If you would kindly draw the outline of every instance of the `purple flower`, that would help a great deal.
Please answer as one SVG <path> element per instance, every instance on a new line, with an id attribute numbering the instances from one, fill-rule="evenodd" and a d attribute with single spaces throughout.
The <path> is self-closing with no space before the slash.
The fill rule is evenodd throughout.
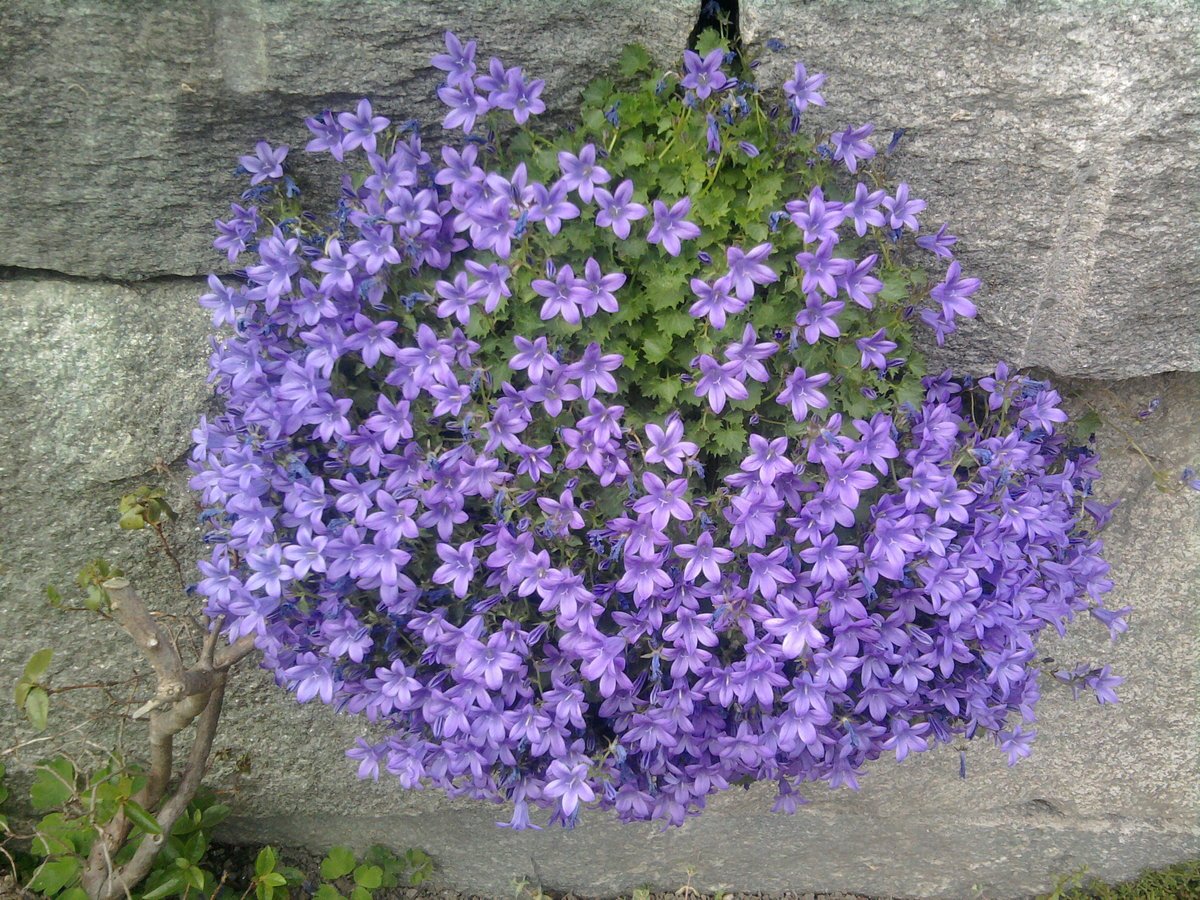
<path id="1" fill-rule="evenodd" d="M 655 464 L 660 463 L 676 474 L 683 473 L 683 459 L 698 453 L 698 446 L 694 443 L 682 440 L 684 432 L 682 421 L 675 414 L 667 419 L 665 429 L 653 423 L 647 424 L 645 430 L 650 447 L 646 449 L 644 456 L 647 463 Z"/>
<path id="2" fill-rule="evenodd" d="M 847 267 L 841 276 L 841 288 L 854 302 L 867 309 L 872 309 L 874 304 L 871 295 L 878 293 L 883 287 L 882 281 L 870 274 L 877 260 L 877 254 L 872 254 L 857 263 Z"/>
<path id="3" fill-rule="evenodd" d="M 433 574 L 434 584 L 452 584 L 454 593 L 459 598 L 466 596 L 477 565 L 474 555 L 475 541 L 468 541 L 457 547 L 439 542 L 436 547 L 437 555 L 443 562 Z"/>
<path id="4" fill-rule="evenodd" d="M 699 237 L 701 232 L 698 226 L 685 219 L 691 208 L 691 198 L 684 197 L 669 208 L 660 200 L 653 200 L 654 223 L 646 238 L 649 244 L 662 244 L 663 249 L 671 256 L 678 256 L 681 251 L 681 241 Z"/>
<path id="5" fill-rule="evenodd" d="M 671 520 L 690 521 L 694 516 L 692 508 L 684 498 L 687 488 L 686 478 L 675 479 L 668 484 L 652 472 L 644 472 L 642 480 L 646 493 L 635 502 L 634 510 L 640 514 L 649 515 L 655 527 L 661 530 L 667 527 Z"/>
<path id="6" fill-rule="evenodd" d="M 920 229 L 915 215 L 926 208 L 926 203 L 922 200 L 909 198 L 907 183 L 902 182 L 898 185 L 895 197 L 885 197 L 882 202 L 883 207 L 889 211 L 888 225 L 895 230 L 906 227 L 915 232 Z"/>
<path id="7" fill-rule="evenodd" d="M 1002 731 L 997 733 L 997 741 L 999 748 L 1008 756 L 1008 764 L 1013 767 L 1019 759 L 1027 757 L 1031 754 L 1032 750 L 1031 744 L 1037 734 L 1036 730 L 1026 732 L 1019 724 L 1010 731 Z"/>
<path id="8" fill-rule="evenodd" d="M 768 242 L 758 245 L 746 252 L 735 246 L 728 247 L 726 253 L 729 270 L 728 275 L 732 280 L 736 295 L 739 300 L 748 301 L 753 297 L 756 285 L 767 285 L 778 281 L 778 275 L 765 263 L 772 249 L 772 244 Z"/>
<path id="9" fill-rule="evenodd" d="M 430 61 L 433 66 L 447 73 L 447 82 L 452 85 L 470 80 L 476 70 L 475 62 L 476 42 L 471 40 L 464 45 L 453 32 L 447 31 L 444 36 L 447 53 L 435 55 Z"/>
<path id="10" fill-rule="evenodd" d="M 611 373 L 621 367 L 624 357 L 619 354 L 603 354 L 598 342 L 591 342 L 585 349 L 583 356 L 576 362 L 567 366 L 567 373 L 570 378 L 579 381 L 582 398 L 590 399 L 597 389 L 612 393 L 617 391 L 617 383 Z"/>
<path id="11" fill-rule="evenodd" d="M 461 128 L 464 133 L 469 133 L 474 127 L 477 118 L 489 110 L 488 99 L 475 93 L 473 85 L 468 77 L 457 82 L 441 87 L 437 90 L 437 96 L 450 110 L 442 120 L 443 127 L 448 129 Z"/>
<path id="12" fill-rule="evenodd" d="M 561 760 L 553 760 L 547 770 L 547 781 L 544 790 L 547 797 L 558 799 L 564 815 L 571 816 L 575 813 L 580 803 L 592 802 L 595 798 L 594 792 L 587 782 L 588 774 L 588 767 L 586 763 L 571 764 Z"/>
<path id="13" fill-rule="evenodd" d="M 810 345 L 817 343 L 822 335 L 837 338 L 842 333 L 835 317 L 845 309 L 845 303 L 837 300 L 825 300 L 817 293 L 806 295 L 805 309 L 796 314 L 795 323 L 804 329 L 804 339 Z"/>
<path id="14" fill-rule="evenodd" d="M 702 100 L 708 98 L 712 93 L 721 91 L 730 81 L 721 70 L 721 64 L 724 56 L 723 51 L 718 48 L 712 50 L 702 58 L 695 51 L 684 50 L 684 75 L 680 82 L 681 87 L 694 91 L 697 97 Z"/>
<path id="15" fill-rule="evenodd" d="M 930 291 L 931 298 L 941 304 L 944 316 L 951 317 L 958 315 L 970 318 L 976 316 L 976 307 L 968 298 L 978 290 L 981 285 L 980 278 L 962 278 L 960 264 L 955 260 L 950 263 L 944 280 Z"/>
<path id="16" fill-rule="evenodd" d="M 566 322 L 577 325 L 581 322 L 579 305 L 585 299 L 585 292 L 579 288 L 572 269 L 568 264 L 558 269 L 554 281 L 543 279 L 534 279 L 531 284 L 532 291 L 545 298 L 540 311 L 540 317 L 544 322 L 560 315 Z"/>
<path id="17" fill-rule="evenodd" d="M 632 201 L 633 182 L 627 178 L 619 184 L 611 194 L 603 188 L 594 188 L 593 196 L 599 209 L 596 214 L 596 224 L 602 227 L 610 227 L 618 238 L 624 240 L 628 238 L 630 233 L 630 223 L 644 218 L 648 212 L 644 205 Z"/>
<path id="18" fill-rule="evenodd" d="M 541 382 L 546 371 L 552 371 L 559 368 L 560 364 L 553 354 L 549 351 L 546 337 L 540 336 L 531 341 L 519 335 L 513 338 L 518 352 L 509 359 L 509 367 L 515 371 L 527 370 L 531 381 Z"/>
<path id="19" fill-rule="evenodd" d="M 798 115 L 804 112 L 810 103 L 823 108 L 826 104 L 824 98 L 817 92 L 826 80 L 827 75 L 820 73 L 809 76 L 804 65 L 798 61 L 795 65 L 793 77 L 783 84 L 783 91 L 794 114 Z"/>
<path id="20" fill-rule="evenodd" d="M 859 181 L 856 185 L 854 200 L 844 206 L 845 217 L 853 220 L 856 232 L 860 237 L 865 236 L 868 225 L 883 227 L 885 223 L 885 218 L 878 208 L 886 196 L 883 190 L 870 191 L 865 184 Z"/>
<path id="21" fill-rule="evenodd" d="M 794 420 L 801 423 L 807 416 L 809 409 L 823 409 L 828 407 L 830 401 L 817 389 L 829 383 L 831 376 L 827 373 L 808 376 L 803 368 L 799 367 L 791 372 L 785 381 L 784 390 L 777 396 L 777 402 L 790 407 Z"/>
<path id="22" fill-rule="evenodd" d="M 714 546 L 713 538 L 710 532 L 705 531 L 700 534 L 696 544 L 680 543 L 675 545 L 675 554 L 686 561 L 683 576 L 689 582 L 695 581 L 702 573 L 709 582 L 719 582 L 721 578 L 721 566 L 732 561 L 735 554 L 728 549 Z"/>
<path id="23" fill-rule="evenodd" d="M 617 272 L 606 274 L 602 273 L 599 263 L 590 256 L 584 268 L 584 277 L 577 282 L 583 315 L 589 317 L 596 314 L 599 309 L 615 314 L 618 310 L 618 303 L 613 293 L 625 284 L 627 278 L 623 273 Z"/>
<path id="24" fill-rule="evenodd" d="M 921 235 L 916 240 L 916 244 L 942 258 L 952 258 L 953 254 L 950 249 L 958 240 L 956 236 L 947 234 L 947 224 L 943 223 L 935 234 L 929 235 Z"/>
<path id="25" fill-rule="evenodd" d="M 539 97 L 545 86 L 543 79 L 534 79 L 526 82 L 519 67 L 508 71 L 502 88 L 489 98 L 491 108 L 512 110 L 515 121 L 519 124 L 524 124 L 531 115 L 536 115 L 545 111 L 545 104 Z"/>
<path id="26" fill-rule="evenodd" d="M 796 260 L 804 274 L 802 280 L 801 289 L 807 294 L 819 289 L 831 297 L 837 296 L 838 288 L 838 281 L 853 265 L 852 261 L 833 256 L 834 242 L 828 241 L 820 245 L 815 253 L 803 251 L 795 255 Z"/>
<path id="27" fill-rule="evenodd" d="M 742 365 L 734 360 L 723 365 L 709 355 L 702 355 L 697 363 L 701 374 L 695 389 L 695 396 L 706 398 L 713 413 L 720 413 L 724 408 L 727 400 L 745 400 L 750 394 L 738 376 Z"/>
<path id="28" fill-rule="evenodd" d="M 344 154 L 343 141 L 345 137 L 345 132 L 337 121 L 335 114 L 329 110 L 324 110 L 320 117 L 312 117 L 305 119 L 305 124 L 315 136 L 305 146 L 306 152 L 314 152 L 327 151 L 338 161 L 342 161 Z"/>
<path id="29" fill-rule="evenodd" d="M 837 229 L 847 215 L 842 203 L 834 201 L 826 201 L 821 186 L 814 186 L 807 201 L 795 200 L 789 201 L 785 206 L 794 224 L 803 231 L 803 238 L 806 243 L 834 243 L 838 241 Z"/>
<path id="30" fill-rule="evenodd" d="M 873 158 L 876 154 L 876 150 L 865 140 L 874 132 L 874 126 L 868 123 L 856 128 L 848 128 L 843 131 L 832 133 L 831 138 L 834 148 L 834 154 L 833 159 L 843 161 L 850 173 L 856 173 L 859 161 Z"/>
<path id="31" fill-rule="evenodd" d="M 239 163 L 251 176 L 251 185 L 256 185 L 268 180 L 281 179 L 284 173 L 283 162 L 290 149 L 285 145 L 273 149 L 266 141 L 259 141 L 256 145 L 254 154 L 239 157 Z"/>
<path id="32" fill-rule="evenodd" d="M 887 338 L 886 329 L 881 328 L 874 334 L 868 337 L 856 339 L 855 344 L 861 354 L 861 368 L 866 369 L 876 367 L 881 373 L 886 370 L 888 363 L 885 355 L 897 349 L 897 344 Z"/>
<path id="33" fill-rule="evenodd" d="M 699 299 L 689 307 L 689 314 L 696 318 L 707 317 L 712 326 L 719 330 L 724 329 L 728 316 L 745 310 L 746 303 L 731 294 L 732 278 L 727 274 L 717 279 L 711 284 L 699 278 L 691 278 L 690 283 L 691 290 Z"/>
<path id="34" fill-rule="evenodd" d="M 590 143 L 582 148 L 578 156 L 566 151 L 559 151 L 558 161 L 562 176 L 560 183 L 568 190 L 575 190 L 583 202 L 591 202 L 597 186 L 609 182 L 611 177 L 604 168 L 596 164 L 596 147 Z"/>
<path id="35" fill-rule="evenodd" d="M 355 113 L 342 112 L 336 119 L 345 132 L 342 142 L 342 150 L 350 150 L 361 147 L 370 154 L 376 151 L 376 135 L 386 129 L 391 121 L 385 117 L 372 115 L 372 106 L 366 98 L 359 100 Z"/>

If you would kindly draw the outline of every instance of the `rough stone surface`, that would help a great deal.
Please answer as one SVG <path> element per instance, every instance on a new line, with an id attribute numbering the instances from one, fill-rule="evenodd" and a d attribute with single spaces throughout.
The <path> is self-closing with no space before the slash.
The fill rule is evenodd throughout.
<path id="1" fill-rule="evenodd" d="M 1116 709 L 1073 700 L 1047 677 L 1035 756 L 1010 770 L 996 749 L 971 745 L 965 782 L 954 749 L 876 763 L 859 794 L 816 788 L 796 817 L 772 816 L 769 788 L 725 793 L 683 828 L 664 832 L 591 815 L 581 828 L 516 834 L 493 827 L 503 809 L 357 780 L 344 752 L 366 725 L 317 705 L 299 706 L 262 671 L 247 666 L 234 681 L 211 778 L 238 811 L 226 838 L 280 843 L 421 846 L 434 855 L 443 884 L 488 896 L 508 895 L 513 878 L 583 895 L 611 895 L 646 883 L 671 891 L 689 879 L 700 889 L 853 891 L 888 897 L 1024 897 L 1081 867 L 1110 880 L 1200 853 L 1200 494 L 1155 486 L 1177 487 L 1183 466 L 1200 467 L 1199 158 L 1200 10 L 1193 2 L 1061 3 L 741 2 L 747 39 L 781 36 L 791 48 L 760 69 L 763 82 L 781 82 L 784 55 L 831 74 L 819 128 L 867 121 L 908 130 L 891 170 L 930 202 L 928 222 L 951 221 L 965 267 L 985 279 L 980 318 L 948 342 L 936 361 L 979 372 L 998 358 L 1092 380 L 1182 370 L 1119 381 L 1060 382 L 1075 404 L 1102 413 L 1103 500 L 1123 498 L 1106 538 L 1118 602 L 1136 606 L 1129 634 L 1113 647 L 1096 623 L 1078 622 L 1063 641 L 1047 635 L 1042 648 L 1054 660 L 1107 662 L 1128 678 Z M 48 582 L 67 589 L 81 565 L 101 554 L 124 568 L 155 607 L 169 616 L 196 612 L 151 534 L 118 532 L 114 510 L 119 495 L 143 483 L 165 484 L 182 518 L 174 528 L 187 567 L 202 552 L 183 465 L 194 420 L 212 409 L 206 375 L 208 316 L 194 304 L 205 271 L 221 262 L 209 248 L 211 219 L 228 205 L 233 158 L 260 137 L 302 144 L 300 117 L 369 94 L 395 118 L 428 112 L 436 75 L 425 63 L 446 26 L 480 37 L 483 48 L 548 78 L 549 105 L 560 109 L 619 44 L 636 37 L 666 57 L 685 40 L 696 3 L 371 2 L 314 4 L 236 0 L 175 4 L 9 0 L 0 11 L 0 263 L 0 325 L 0 680 L 9 682 L 33 650 L 53 644 L 57 685 L 124 678 L 137 659 L 124 639 L 96 617 L 47 611 L 41 593 Z M 90 722 L 87 691 L 56 696 L 50 728 L 73 748 L 114 739 L 113 719 Z M 9 703 L 0 703 L 0 751 L 32 737 Z M 17 786 L 58 738 L 12 754 Z M 130 726 L 124 740 L 134 752 L 141 732 Z"/>
<path id="2" fill-rule="evenodd" d="M 1190 688 L 1200 675 L 1200 495 L 1185 490 L 1159 491 L 1144 452 L 1174 488 L 1183 466 L 1200 462 L 1200 432 L 1196 417 L 1200 375 L 1178 374 L 1110 383 L 1063 383 L 1077 408 L 1095 407 L 1103 416 L 1101 500 L 1123 499 L 1105 539 L 1118 601 L 1136 606 L 1129 633 L 1113 646 L 1097 622 L 1078 621 L 1063 641 L 1049 634 L 1040 647 L 1053 660 L 1107 662 L 1127 678 L 1116 708 L 1077 701 L 1047 677 L 1034 756 L 1010 770 L 998 750 L 980 743 L 968 747 L 966 781 L 958 779 L 959 755 L 947 747 L 906 760 L 876 762 L 859 793 L 814 787 L 796 817 L 771 815 L 769 787 L 715 797 L 704 815 L 675 830 L 619 825 L 604 815 L 590 815 L 580 828 L 513 834 L 492 824 L 508 817 L 502 809 L 427 792 L 403 792 L 392 779 L 358 783 L 343 753 L 367 725 L 318 705 L 299 706 L 262 671 L 247 669 L 234 680 L 211 779 L 240 813 L 224 832 L 228 839 L 324 847 L 337 843 L 421 846 L 435 857 L 441 883 L 485 896 L 508 895 L 514 878 L 585 896 L 612 895 L 646 883 L 673 891 L 695 870 L 695 886 L 749 891 L 838 890 L 892 897 L 963 898 L 977 885 L 996 900 L 1028 896 L 1081 867 L 1110 880 L 1200 854 L 1200 745 L 1196 741 L 1200 697 Z M 3 451 L 41 440 L 24 458 L 32 477 L 0 479 L 6 533 L 0 578 L 0 672 L 13 672 L 33 650 L 52 642 L 58 649 L 55 680 L 60 684 L 117 677 L 128 669 L 134 654 L 100 621 L 45 612 L 37 592 L 46 581 L 68 582 L 73 568 L 100 552 L 117 560 L 165 613 L 184 614 L 193 608 L 147 535 L 119 535 L 110 509 L 122 490 L 158 475 L 138 471 L 156 454 L 177 452 L 178 443 L 161 442 L 145 456 L 111 463 L 94 482 L 52 476 L 56 447 L 72 439 L 72 426 L 48 408 L 34 419 L 9 393 L 0 401 L 0 415 L 17 422 Z M 107 378 L 125 384 L 135 372 L 149 406 L 204 408 L 203 397 L 176 394 L 168 367 L 138 354 L 107 370 Z M 19 305 L 1 297 L 0 334 L 31 334 L 10 311 Z M 121 425 L 97 413 L 97 447 L 110 446 Z M 6 704 L 0 707 L 0 735 L 27 736 Z M 188 505 L 178 466 L 169 479 L 176 506 Z M 180 527 L 190 555 L 199 552 L 193 529 Z M 17 755 L 24 765 L 47 747 L 39 745 Z M 173 324 L 181 333 L 197 324 L 180 314 Z M 1161 403 L 1148 419 L 1137 417 L 1156 397 Z M 12 351 L 2 362 L 10 372 L 21 354 Z M 249 775 L 235 771 L 239 759 L 250 765 Z"/>
<path id="3" fill-rule="evenodd" d="M 641 41 L 666 60 L 682 46 L 699 9 L 695 0 L 610 0 L 606 2 L 483 0 L 468 3 L 374 0 L 311 3 L 304 0 L 202 0 L 190 3 L 10 0 L 0 6 L 0 209 L 0 264 L 120 279 L 205 273 L 222 262 L 211 248 L 213 218 L 225 215 L 241 183 L 231 175 L 237 159 L 261 139 L 292 145 L 302 184 L 307 171 L 300 148 L 311 138 L 301 119 L 367 96 L 393 120 L 441 121 L 434 94 L 442 73 L 428 65 L 447 28 L 479 40 L 482 59 L 494 54 L 545 79 L 548 110 L 574 110 L 579 91 L 625 42 Z"/>
<path id="4" fill-rule="evenodd" d="M 826 72 L 827 110 L 812 109 L 811 123 L 831 131 L 871 120 L 882 151 L 894 129 L 906 128 L 890 169 L 930 204 L 922 220 L 933 226 L 949 221 L 963 267 L 984 280 L 980 318 L 966 324 L 938 359 L 981 371 L 1002 357 L 1021 366 L 1041 366 L 1063 375 L 1126 377 L 1175 370 L 1200 370 L 1200 109 L 1200 8 L 1194 2 L 912 2 L 892 3 L 741 0 L 743 34 L 756 48 L 774 36 L 788 44 L 786 52 L 768 53 L 757 77 L 771 86 L 790 78 L 790 62 L 799 56 L 811 72 Z"/>

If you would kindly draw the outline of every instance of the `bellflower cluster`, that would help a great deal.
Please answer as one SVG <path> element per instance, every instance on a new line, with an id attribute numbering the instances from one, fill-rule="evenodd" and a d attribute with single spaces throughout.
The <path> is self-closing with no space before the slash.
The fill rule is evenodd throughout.
<path id="1" fill-rule="evenodd" d="M 854 175 L 875 162 L 869 124 L 814 138 L 796 127 L 826 79 L 797 63 L 779 115 L 711 43 L 666 74 L 638 47 L 625 50 L 619 68 L 630 89 L 601 81 L 587 89 L 582 127 L 548 138 L 522 127 L 544 109 L 539 82 L 450 35 L 433 65 L 443 73 L 444 126 L 466 135 L 434 150 L 414 122 L 395 126 L 368 102 L 310 117 L 308 149 L 351 165 L 333 211 L 305 211 L 285 180 L 287 148 L 262 144 L 241 162 L 253 185 L 214 244 L 241 267 L 200 299 L 214 320 L 211 378 L 225 410 L 196 427 L 192 486 L 201 495 L 212 555 L 201 562 L 198 590 L 231 639 L 251 634 L 279 685 L 376 725 L 349 753 L 363 778 L 391 774 L 404 786 L 511 803 L 513 828 L 533 827 L 532 809 L 569 827 L 588 806 L 677 826 L 730 784 L 775 782 L 780 810 L 794 812 L 804 782 L 856 787 L 869 762 L 893 753 L 897 760 L 952 740 L 988 738 L 1014 763 L 1030 753 L 1041 690 L 1036 638 L 1088 611 L 1117 635 L 1128 611 L 1103 607 L 1110 582 L 1097 535 L 1110 510 L 1090 499 L 1100 471 L 1093 447 L 1075 445 L 1057 392 L 1002 365 L 981 381 L 925 373 L 910 332 L 926 324 L 940 342 L 974 311 L 979 279 L 964 276 L 944 227 L 925 235 L 909 185 L 875 191 Z M 1088 664 L 1054 676 L 1109 703 L 1121 677 Z M 949 270 L 931 278 L 922 266 L 946 260 Z"/>

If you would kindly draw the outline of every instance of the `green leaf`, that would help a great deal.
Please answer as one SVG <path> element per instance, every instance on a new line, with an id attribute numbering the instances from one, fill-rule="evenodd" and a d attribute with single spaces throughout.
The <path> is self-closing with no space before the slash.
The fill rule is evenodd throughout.
<path id="1" fill-rule="evenodd" d="M 263 876 L 274 871 L 277 860 L 276 854 L 274 850 L 271 846 L 266 846 L 261 849 L 257 855 L 255 863 L 255 869 L 256 875 Z"/>
<path id="2" fill-rule="evenodd" d="M 582 96 L 585 106 L 599 109 L 605 105 L 613 88 L 612 82 L 605 79 L 598 79 L 589 83 Z"/>
<path id="3" fill-rule="evenodd" d="M 380 867 L 372 865 L 362 865 L 355 868 L 353 876 L 354 880 L 357 885 L 369 890 L 377 888 L 381 886 L 383 877 L 383 871 Z"/>
<path id="4" fill-rule="evenodd" d="M 49 695 L 43 687 L 34 687 L 29 692 L 24 705 L 25 711 L 35 731 L 43 731 L 47 726 L 49 707 Z"/>
<path id="5" fill-rule="evenodd" d="M 32 682 L 40 682 L 46 673 L 52 658 L 53 652 L 52 648 L 43 648 L 32 655 L 24 668 L 22 678 Z"/>
<path id="6" fill-rule="evenodd" d="M 30 799 L 35 810 L 42 811 L 61 808 L 75 794 L 75 771 L 71 761 L 58 757 L 40 765 L 30 789 Z"/>
<path id="7" fill-rule="evenodd" d="M 618 64 L 619 70 L 624 77 L 631 78 L 642 71 L 650 69 L 653 63 L 653 59 L 645 48 L 637 44 L 628 44 L 623 48 Z"/>
<path id="8" fill-rule="evenodd" d="M 30 889 L 52 897 L 73 881 L 78 875 L 81 869 L 81 863 L 78 858 L 72 856 L 45 862 L 31 881 L 29 885 Z"/>
<path id="9" fill-rule="evenodd" d="M 7 833 L 10 831 L 7 818 L 4 814 L 0 814 L 0 833 Z"/>
<path id="10" fill-rule="evenodd" d="M 780 195 L 783 185 L 783 174 L 779 172 L 769 172 L 758 176 L 751 182 L 747 203 L 748 208 L 752 210 L 783 208 Z"/>
<path id="11" fill-rule="evenodd" d="M 76 886 L 67 889 L 60 894 L 58 900 L 89 900 L 87 893 L 83 888 Z"/>
<path id="12" fill-rule="evenodd" d="M 714 49 L 728 50 L 728 44 L 721 32 L 713 28 L 709 28 L 704 30 L 697 39 L 695 52 L 702 56 L 706 55 Z"/>
<path id="13" fill-rule="evenodd" d="M 221 804 L 214 804 L 203 810 L 200 820 L 200 827 L 210 830 L 223 821 L 231 814 L 231 810 L 227 805 Z"/>
<path id="14" fill-rule="evenodd" d="M 130 799 L 125 801 L 122 807 L 125 814 L 134 824 L 148 834 L 158 835 L 162 833 L 162 829 L 156 818 L 141 805 Z"/>
<path id="15" fill-rule="evenodd" d="M 903 274 L 897 270 L 883 273 L 882 280 L 884 286 L 879 295 L 884 300 L 890 302 L 897 302 L 907 298 L 909 293 L 909 286 Z"/>
<path id="16" fill-rule="evenodd" d="M 1091 436 L 1099 431 L 1103 423 L 1101 418 L 1095 410 L 1090 410 L 1075 422 L 1075 441 L 1087 443 Z"/>
<path id="17" fill-rule="evenodd" d="M 52 585 L 46 585 L 45 592 L 48 603 L 53 607 L 57 608 L 63 604 L 63 597 L 60 591 Z"/>
<path id="18" fill-rule="evenodd" d="M 186 884 L 183 874 L 177 874 L 165 882 L 154 889 L 142 895 L 142 900 L 160 900 L 173 894 L 182 892 Z"/>
<path id="19" fill-rule="evenodd" d="M 372 895 L 369 890 L 360 886 L 357 886 L 351 890 L 350 900 L 372 900 Z"/>
<path id="20" fill-rule="evenodd" d="M 348 900 L 331 885 L 327 884 L 321 884 L 313 896 L 314 900 Z"/>
<path id="21" fill-rule="evenodd" d="M 135 508 L 121 515 L 118 521 L 119 527 L 124 530 L 140 530 L 146 528 L 146 522 L 140 510 Z"/>
<path id="22" fill-rule="evenodd" d="M 287 882 L 286 876 L 278 872 L 269 872 L 262 877 L 262 883 L 268 885 L 275 887 L 285 886 Z"/>
<path id="23" fill-rule="evenodd" d="M 353 852 L 348 848 L 339 846 L 331 848 L 320 867 L 320 872 L 323 878 L 330 880 L 334 880 L 350 873 L 354 869 L 356 862 Z"/>
<path id="24" fill-rule="evenodd" d="M 660 333 L 647 333 L 642 336 L 641 351 L 647 362 L 654 364 L 666 359 L 670 353 L 674 343 L 668 335 Z"/>

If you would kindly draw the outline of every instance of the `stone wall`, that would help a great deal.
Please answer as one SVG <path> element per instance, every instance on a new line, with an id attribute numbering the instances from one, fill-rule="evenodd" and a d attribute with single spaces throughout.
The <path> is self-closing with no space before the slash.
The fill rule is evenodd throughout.
<path id="1" fill-rule="evenodd" d="M 1047 690 L 1034 757 L 1009 770 L 999 753 L 973 746 L 964 782 L 952 750 L 875 764 L 860 793 L 814 789 L 796 817 L 772 816 L 767 791 L 730 792 L 682 829 L 665 832 L 590 817 L 580 830 L 515 834 L 492 827 L 499 810 L 398 788 L 393 782 L 357 783 L 343 754 L 361 723 L 296 703 L 260 671 L 242 671 L 229 700 L 213 782 L 234 792 L 229 838 L 324 845 L 378 841 L 429 850 L 446 885 L 486 895 L 506 894 L 514 877 L 587 895 L 612 894 L 647 882 L 674 889 L 694 867 L 696 885 L 755 891 L 840 890 L 920 897 L 1023 896 L 1082 866 L 1109 878 L 1200 854 L 1200 497 L 1156 490 L 1152 465 L 1170 481 L 1200 457 L 1200 12 L 1193 2 L 907 2 L 741 0 L 743 37 L 754 46 L 776 36 L 789 46 L 760 69 L 760 81 L 775 85 L 792 57 L 829 74 L 821 127 L 873 120 L 881 132 L 906 128 L 894 168 L 929 204 L 926 222 L 950 221 L 965 269 L 985 279 L 978 318 L 937 352 L 939 362 L 979 371 L 998 358 L 1048 371 L 1075 400 L 1103 412 L 1104 499 L 1123 499 L 1106 539 L 1119 601 L 1136 606 L 1128 636 L 1115 646 L 1087 623 L 1044 645 L 1046 656 L 1103 660 L 1127 677 L 1119 708 L 1102 709 Z M 228 208 L 234 159 L 261 138 L 301 145 L 303 116 L 367 95 L 392 118 L 425 115 L 437 76 L 426 63 L 446 26 L 480 39 L 481 49 L 547 78 L 547 106 L 562 111 L 623 42 L 641 40 L 663 61 L 679 51 L 696 18 L 696 2 L 607 2 L 200 0 L 193 3 L 11 0 L 0 5 L 0 610 L 0 680 L 12 678 L 32 650 L 53 643 L 62 684 L 115 676 L 131 665 L 132 653 L 103 621 L 47 612 L 39 596 L 45 583 L 67 584 L 85 561 L 100 554 L 120 562 L 163 611 L 182 615 L 194 607 L 147 536 L 118 534 L 110 511 L 121 492 L 167 473 L 177 509 L 190 510 L 184 465 L 193 422 L 213 407 L 206 376 L 208 318 L 195 303 L 206 273 L 226 265 L 210 246 L 212 220 Z M 9 706 L 0 707 L 0 749 L 27 734 Z M 194 525 L 177 529 L 192 559 L 200 552 Z M 238 775 L 232 760 L 245 756 L 251 773 Z"/>

